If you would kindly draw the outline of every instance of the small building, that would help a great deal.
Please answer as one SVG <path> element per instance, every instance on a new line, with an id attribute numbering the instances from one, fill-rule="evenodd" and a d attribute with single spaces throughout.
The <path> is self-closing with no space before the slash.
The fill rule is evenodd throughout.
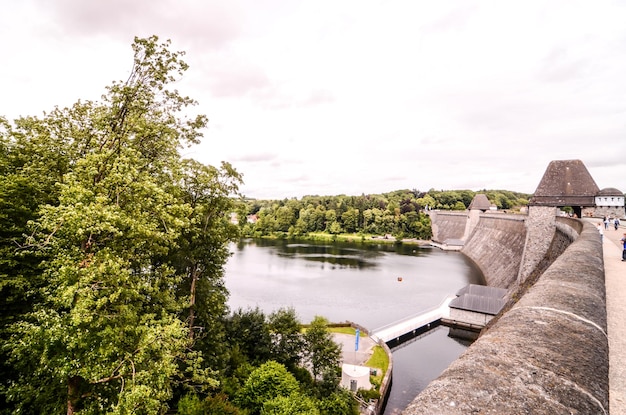
<path id="1" fill-rule="evenodd" d="M 481 329 L 495 316 L 500 312 L 506 301 L 507 290 L 500 288 L 471 284 L 458 291 L 456 298 L 449 303 L 451 323 L 476 329 Z"/>
<path id="2" fill-rule="evenodd" d="M 370 381 L 370 367 L 354 365 L 344 363 L 342 366 L 342 376 L 340 385 L 346 389 L 355 392 L 359 389 L 368 390 L 372 388 Z"/>
<path id="3" fill-rule="evenodd" d="M 247 223 L 255 224 L 258 220 L 258 215 L 254 214 L 252 214 L 247 216 Z"/>
<path id="4" fill-rule="evenodd" d="M 596 207 L 595 216 L 598 217 L 614 217 L 623 218 L 625 211 L 625 197 L 623 192 L 615 188 L 604 188 L 596 195 L 595 200 Z"/>
<path id="5" fill-rule="evenodd" d="M 479 210 L 483 212 L 487 211 L 488 210 L 492 210 L 492 206 L 490 202 L 485 194 L 476 194 L 472 200 L 468 208 L 468 210 Z"/>

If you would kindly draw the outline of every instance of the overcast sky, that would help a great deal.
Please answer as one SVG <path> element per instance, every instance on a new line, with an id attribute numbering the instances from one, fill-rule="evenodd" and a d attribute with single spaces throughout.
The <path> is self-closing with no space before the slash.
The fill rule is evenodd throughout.
<path id="1" fill-rule="evenodd" d="M 201 145 L 184 153 L 213 166 L 228 160 L 244 177 L 243 193 L 248 197 L 279 199 L 306 195 L 371 194 L 403 189 L 501 189 L 533 193 L 551 160 L 581 159 L 600 188 L 615 187 L 626 192 L 626 1 L 583 0 L 517 1 L 327 0 L 26 0 L 3 2 L 0 14 L 2 61 L 0 68 L 1 114 L 11 119 L 69 106 L 79 99 L 98 100 L 113 80 L 125 80 L 132 66 L 132 38 L 154 35 L 172 40 L 171 50 L 184 50 L 190 67 L 176 88 L 200 102 L 193 110 L 207 115 L 210 121 Z"/>

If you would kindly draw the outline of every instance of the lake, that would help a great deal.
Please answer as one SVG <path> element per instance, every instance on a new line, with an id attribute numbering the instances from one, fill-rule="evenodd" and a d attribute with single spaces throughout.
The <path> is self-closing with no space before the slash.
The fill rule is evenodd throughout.
<path id="1" fill-rule="evenodd" d="M 438 305 L 448 296 L 469 284 L 483 284 L 483 277 L 479 269 L 462 253 L 406 244 L 372 244 L 297 242 L 281 240 L 246 239 L 231 245 L 232 256 L 226 264 L 225 284 L 230 293 L 228 304 L 232 310 L 258 307 L 268 314 L 280 308 L 293 307 L 302 323 L 308 323 L 317 315 L 323 316 L 332 322 L 356 322 L 371 331 Z M 448 336 L 448 328 L 440 327 L 392 349 L 394 362 L 392 388 L 384 415 L 400 413 L 420 391 L 466 349 L 467 343 Z"/>

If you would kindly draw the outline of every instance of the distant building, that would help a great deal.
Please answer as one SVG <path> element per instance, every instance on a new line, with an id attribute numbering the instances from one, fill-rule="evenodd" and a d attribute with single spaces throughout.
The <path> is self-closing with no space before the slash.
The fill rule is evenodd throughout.
<path id="1" fill-rule="evenodd" d="M 258 220 L 258 215 L 254 214 L 247 216 L 247 222 L 253 224 L 255 224 Z"/>
<path id="2" fill-rule="evenodd" d="M 596 208 L 595 212 L 595 216 L 623 217 L 625 210 L 625 198 L 624 193 L 614 188 L 606 188 L 599 191 L 595 199 Z"/>
<path id="3" fill-rule="evenodd" d="M 558 160 L 550 162 L 543 177 L 530 201 L 528 206 L 551 206 L 560 208 L 571 207 L 576 217 L 589 217 L 616 216 L 623 218 L 625 214 L 624 206 L 624 193 L 614 188 L 608 188 L 600 190 L 594 180 L 581 160 Z"/>
<path id="4" fill-rule="evenodd" d="M 490 202 L 485 194 L 476 194 L 473 199 L 468 208 L 468 210 L 479 210 L 483 212 L 488 211 L 486 210 L 491 210 L 492 206 Z"/>

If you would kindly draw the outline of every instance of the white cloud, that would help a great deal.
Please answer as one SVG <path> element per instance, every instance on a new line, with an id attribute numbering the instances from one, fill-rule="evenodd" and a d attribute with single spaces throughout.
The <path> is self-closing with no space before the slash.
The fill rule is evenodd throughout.
<path id="1" fill-rule="evenodd" d="M 172 40 L 172 49 L 185 50 L 190 69 L 177 88 L 200 101 L 197 110 L 208 115 L 210 122 L 202 144 L 186 153 L 210 164 L 230 161 L 245 177 L 244 192 L 251 197 L 280 198 L 316 194 L 347 194 L 378 193 L 403 188 L 469 189 L 498 188 L 533 193 L 550 160 L 582 159 L 600 187 L 626 188 L 623 178 L 626 167 L 626 100 L 626 55 L 620 53 L 626 45 L 626 5 L 617 1 L 550 1 L 376 1 L 276 0 L 261 3 L 250 0 L 200 2 L 192 0 L 125 1 L 28 0 L 8 5 L 0 18 L 0 30 L 7 59 L 0 71 L 5 116 L 36 115 L 57 105 L 66 106 L 79 99 L 98 99 L 113 79 L 125 79 L 132 62 L 130 45 L 134 36 L 158 35 Z"/>

